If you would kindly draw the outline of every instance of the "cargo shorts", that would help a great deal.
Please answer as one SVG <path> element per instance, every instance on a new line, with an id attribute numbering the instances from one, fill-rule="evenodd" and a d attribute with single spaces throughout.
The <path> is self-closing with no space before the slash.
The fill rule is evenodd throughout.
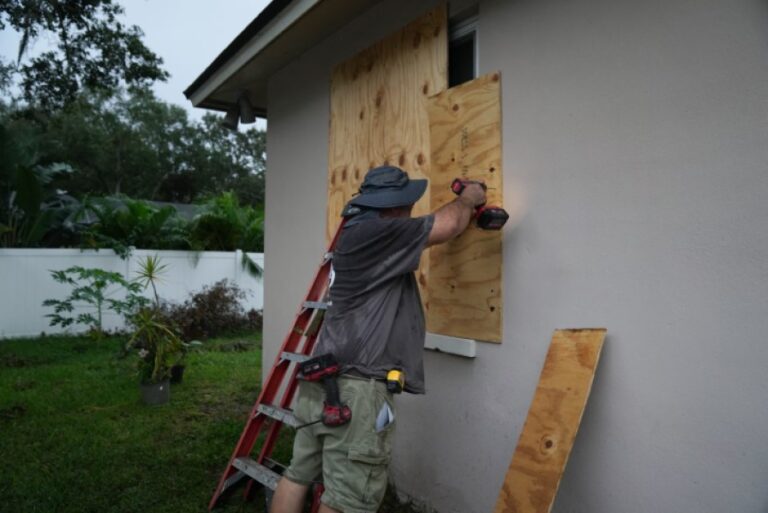
<path id="1" fill-rule="evenodd" d="M 321 498 L 322 503 L 343 513 L 376 513 L 383 499 L 387 484 L 387 470 L 391 455 L 391 444 L 394 431 L 394 404 L 384 382 L 350 376 L 343 376 L 338 379 L 341 401 L 349 406 L 352 412 L 351 422 L 343 426 L 329 427 L 319 423 L 298 429 L 295 439 L 291 463 L 284 476 L 294 482 L 308 485 L 322 477 L 325 490 Z M 321 418 L 325 393 L 321 383 L 301 381 L 293 413 L 301 423 L 313 422 Z M 392 414 L 388 416 L 387 407 Z"/>

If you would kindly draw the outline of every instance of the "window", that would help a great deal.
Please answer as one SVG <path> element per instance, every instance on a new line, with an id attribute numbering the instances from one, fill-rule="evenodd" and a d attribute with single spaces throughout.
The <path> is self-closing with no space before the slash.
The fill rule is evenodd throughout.
<path id="1" fill-rule="evenodd" d="M 448 53 L 449 87 L 453 87 L 473 79 L 477 77 L 477 10 L 473 9 L 470 13 L 451 19 L 449 27 L 449 49 Z"/>

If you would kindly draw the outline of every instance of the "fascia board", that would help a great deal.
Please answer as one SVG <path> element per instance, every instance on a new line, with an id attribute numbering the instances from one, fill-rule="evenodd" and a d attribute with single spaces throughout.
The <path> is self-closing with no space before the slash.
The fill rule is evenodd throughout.
<path id="1" fill-rule="evenodd" d="M 255 57 L 277 38 L 313 8 L 323 0 L 299 0 L 295 5 L 283 11 L 238 52 L 200 87 L 191 95 L 190 100 L 194 106 L 198 106 L 210 95 L 228 79 Z"/>

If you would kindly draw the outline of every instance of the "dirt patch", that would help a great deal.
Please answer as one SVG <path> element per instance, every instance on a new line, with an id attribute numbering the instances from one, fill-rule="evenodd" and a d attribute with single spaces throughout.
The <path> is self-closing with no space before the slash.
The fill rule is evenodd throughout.
<path id="1" fill-rule="evenodd" d="M 27 410 L 25 406 L 20 404 L 16 404 L 6 408 L 0 410 L 0 420 L 11 420 L 19 418 L 25 414 Z"/>
<path id="2" fill-rule="evenodd" d="M 221 352 L 243 352 L 252 350 L 256 348 L 256 344 L 252 342 L 242 341 L 235 341 L 227 343 L 220 345 L 217 349 Z"/>
<path id="3" fill-rule="evenodd" d="M 199 403 L 196 411 L 190 412 L 192 416 L 206 416 L 212 418 L 240 418 L 247 417 L 248 413 L 251 409 L 253 405 L 241 400 L 220 398 L 219 400 L 205 400 Z"/>
<path id="4" fill-rule="evenodd" d="M 19 357 L 12 353 L 0 355 L 0 367 L 19 368 L 27 366 L 29 361 L 28 359 Z"/>
<path id="5" fill-rule="evenodd" d="M 34 388 L 37 384 L 37 382 L 33 380 L 27 380 L 22 378 L 18 378 L 12 386 L 14 390 L 18 391 L 22 391 L 27 390 Z"/>
<path id="6" fill-rule="evenodd" d="M 39 357 L 21 357 L 13 353 L 7 353 L 5 354 L 0 354 L 0 368 L 17 368 L 32 367 L 49 363 L 52 360 Z"/>

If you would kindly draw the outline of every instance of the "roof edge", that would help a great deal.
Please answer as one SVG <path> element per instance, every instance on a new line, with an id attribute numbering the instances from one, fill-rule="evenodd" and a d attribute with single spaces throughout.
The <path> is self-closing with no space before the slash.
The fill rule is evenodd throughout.
<path id="1" fill-rule="evenodd" d="M 183 92 L 186 98 L 190 100 L 193 95 L 233 57 L 244 47 L 263 29 L 291 4 L 292 0 L 272 0 L 257 16 L 214 60 Z"/>

